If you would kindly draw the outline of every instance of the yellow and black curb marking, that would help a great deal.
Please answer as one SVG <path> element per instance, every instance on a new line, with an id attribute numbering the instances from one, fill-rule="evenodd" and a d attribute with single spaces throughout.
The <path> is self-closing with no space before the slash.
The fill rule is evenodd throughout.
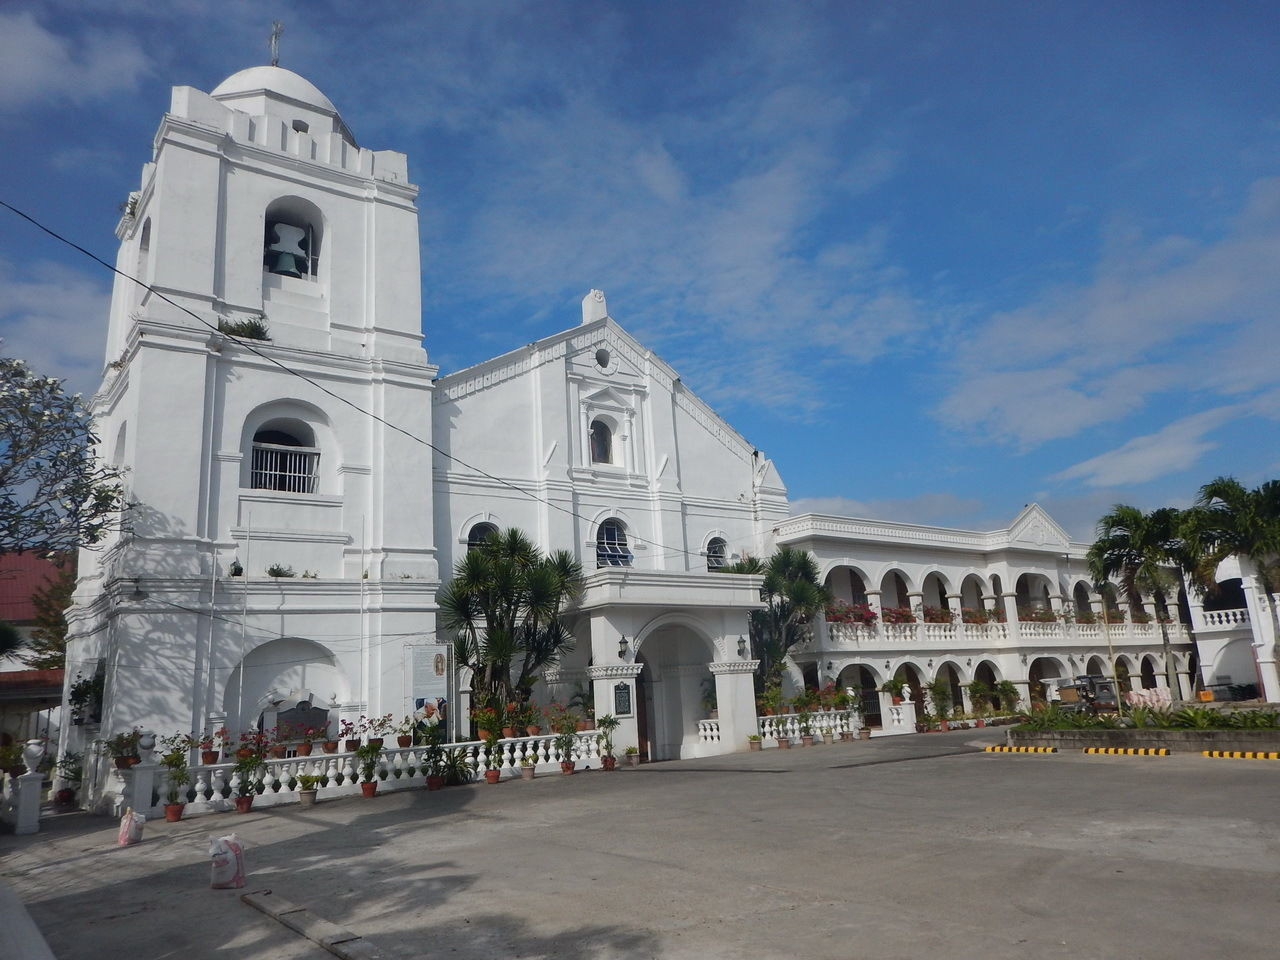
<path id="1" fill-rule="evenodd" d="M 1015 746 L 994 745 L 985 747 L 985 752 L 998 753 L 1057 753 L 1059 748 L 1053 747 L 1029 746 Z"/>
<path id="2" fill-rule="evenodd" d="M 1280 759 L 1280 752 L 1231 751 L 1215 751 L 1207 750 L 1202 752 L 1202 756 L 1212 758 L 1255 759 L 1264 759 L 1275 760 Z"/>
<path id="3" fill-rule="evenodd" d="M 1132 748 L 1110 747 L 1087 747 L 1082 749 L 1084 754 L 1107 755 L 1146 756 L 1169 756 L 1169 748 Z"/>

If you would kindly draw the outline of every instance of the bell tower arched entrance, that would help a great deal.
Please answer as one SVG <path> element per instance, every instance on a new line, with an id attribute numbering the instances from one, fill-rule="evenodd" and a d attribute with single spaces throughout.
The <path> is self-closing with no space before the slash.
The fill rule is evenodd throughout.
<path id="1" fill-rule="evenodd" d="M 641 739 L 640 754 L 651 761 L 694 757 L 698 755 L 700 743 L 698 721 L 708 719 L 708 711 L 704 704 L 706 691 L 714 679 L 709 666 L 714 657 L 709 643 L 688 627 L 672 624 L 660 627 L 643 639 L 636 659 L 643 664 L 637 691 L 641 709 L 638 723 Z"/>

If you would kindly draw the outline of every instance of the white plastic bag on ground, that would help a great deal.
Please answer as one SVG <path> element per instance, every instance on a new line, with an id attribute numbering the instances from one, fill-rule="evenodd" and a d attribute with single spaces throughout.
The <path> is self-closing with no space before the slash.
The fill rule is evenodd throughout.
<path id="1" fill-rule="evenodd" d="M 118 836 L 118 846 L 125 846 L 135 844 L 141 841 L 146 816 L 135 812 L 131 808 L 127 808 L 120 821 Z"/>
<path id="2" fill-rule="evenodd" d="M 245 886 L 244 856 L 242 843 L 234 833 L 218 838 L 210 838 L 211 872 L 211 888 L 218 889 L 241 888 Z"/>

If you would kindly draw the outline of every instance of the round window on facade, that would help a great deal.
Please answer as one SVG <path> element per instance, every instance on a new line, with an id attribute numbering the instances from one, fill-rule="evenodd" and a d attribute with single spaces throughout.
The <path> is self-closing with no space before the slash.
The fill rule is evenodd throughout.
<path id="1" fill-rule="evenodd" d="M 599 367 L 603 369 L 608 368 L 611 361 L 611 356 L 609 351 L 603 347 L 598 349 L 595 354 L 596 361 Z"/>

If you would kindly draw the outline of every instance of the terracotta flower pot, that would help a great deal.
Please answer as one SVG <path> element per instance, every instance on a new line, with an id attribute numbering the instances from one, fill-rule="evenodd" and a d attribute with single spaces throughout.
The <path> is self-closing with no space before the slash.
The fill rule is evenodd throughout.
<path id="1" fill-rule="evenodd" d="M 488 728 L 481 728 L 477 727 L 477 737 L 482 741 L 497 737 L 497 732 Z"/>
<path id="2" fill-rule="evenodd" d="M 790 739 L 787 737 L 776 737 L 778 749 L 790 749 Z"/>
<path id="3" fill-rule="evenodd" d="M 352 739 L 346 739 L 344 744 L 346 751 L 353 752 L 358 749 L 360 745 L 360 739 L 350 738 Z"/>
<path id="4" fill-rule="evenodd" d="M 814 744 L 814 739 L 812 735 L 802 735 L 800 739 L 803 747 L 810 747 Z"/>
<path id="5" fill-rule="evenodd" d="M 603 771 L 613 771 L 616 766 L 616 758 L 612 756 L 601 757 Z"/>
<path id="6" fill-rule="evenodd" d="M 502 737 L 509 739 L 514 738 L 516 735 L 515 727 L 508 726 L 502 728 Z"/>
<path id="7" fill-rule="evenodd" d="M 311 806 L 315 804 L 317 799 L 317 789 L 299 790 L 298 795 L 301 806 Z"/>
<path id="8" fill-rule="evenodd" d="M 285 745 L 273 745 L 269 751 L 271 757 L 278 759 L 284 758 L 287 749 Z"/>
<path id="9" fill-rule="evenodd" d="M 639 766 L 640 758 L 638 754 L 628 754 L 626 757 L 626 762 L 629 767 L 635 768 Z"/>
<path id="10" fill-rule="evenodd" d="M 383 738 L 369 738 L 367 743 L 371 746 L 376 746 L 377 748 L 381 748 L 384 742 Z"/>
<path id="11" fill-rule="evenodd" d="M 399 748 L 409 748 L 412 744 L 412 735 L 399 735 L 397 738 L 397 744 Z"/>
<path id="12" fill-rule="evenodd" d="M 333 741 L 326 741 L 322 743 L 322 749 L 324 753 L 329 754 L 336 753 L 339 747 L 339 742 L 335 740 Z"/>
<path id="13" fill-rule="evenodd" d="M 861 727 L 858 732 L 859 739 L 863 740 L 867 740 L 871 739 L 872 732 L 869 727 Z"/>
<path id="14" fill-rule="evenodd" d="M 313 751 L 313 744 L 310 742 L 304 742 L 297 745 L 296 750 L 297 755 L 305 757 L 311 755 Z"/>
<path id="15" fill-rule="evenodd" d="M 533 766 L 522 766 L 520 769 L 521 778 L 524 780 L 530 780 L 534 779 L 535 769 Z"/>
<path id="16" fill-rule="evenodd" d="M 978 718 L 974 721 L 977 728 L 985 728 L 986 724 L 986 720 L 982 718 Z"/>
<path id="17" fill-rule="evenodd" d="M 560 764 L 562 775 L 571 775 L 574 773 L 575 761 L 561 761 Z"/>
<path id="18" fill-rule="evenodd" d="M 430 791 L 434 791 L 442 789 L 445 784 L 445 778 L 442 776 L 430 775 L 426 777 L 426 788 Z"/>
<path id="19" fill-rule="evenodd" d="M 748 740 L 748 746 L 750 751 L 762 751 L 762 740 Z"/>
<path id="20" fill-rule="evenodd" d="M 846 730 L 840 732 L 840 738 L 842 742 L 848 742 L 852 740 L 854 735 L 852 731 Z"/>
<path id="21" fill-rule="evenodd" d="M 363 797 L 367 798 L 371 798 L 375 796 L 378 788 L 378 780 L 361 782 L 360 786 Z"/>
<path id="22" fill-rule="evenodd" d="M 237 813 L 246 814 L 251 812 L 254 797 L 252 794 L 247 796 L 239 796 L 233 799 Z"/>
<path id="23" fill-rule="evenodd" d="M 240 748 L 235 751 L 235 757 L 240 760 L 247 759 L 253 756 L 254 751 L 249 748 Z"/>
<path id="24" fill-rule="evenodd" d="M 486 783 L 493 784 L 498 783 L 501 778 L 501 771 L 498 769 L 486 769 L 484 775 Z"/>
<path id="25" fill-rule="evenodd" d="M 527 732 L 528 736 L 538 736 L 541 732 L 541 727 L 535 724 L 527 725 Z"/>
<path id="26" fill-rule="evenodd" d="M 114 761 L 116 768 L 122 770 L 130 768 L 140 762 L 140 757 L 115 757 Z M 16 768 L 22 773 L 26 773 L 24 768 Z M 12 774 L 16 776 L 21 774 Z"/>
<path id="27" fill-rule="evenodd" d="M 893 705 L 901 705 L 903 702 L 903 698 L 899 696 L 891 696 L 891 701 Z"/>
<path id="28" fill-rule="evenodd" d="M 180 822 L 186 803 L 168 803 L 164 805 L 164 815 L 166 822 Z"/>
<path id="29" fill-rule="evenodd" d="M 204 765 L 212 765 L 218 763 L 219 756 L 219 752 L 215 750 L 201 750 L 201 763 Z"/>
<path id="30" fill-rule="evenodd" d="M 75 790 L 64 787 L 56 792 L 53 799 L 55 804 L 61 807 L 65 807 L 73 805 L 75 801 Z"/>

